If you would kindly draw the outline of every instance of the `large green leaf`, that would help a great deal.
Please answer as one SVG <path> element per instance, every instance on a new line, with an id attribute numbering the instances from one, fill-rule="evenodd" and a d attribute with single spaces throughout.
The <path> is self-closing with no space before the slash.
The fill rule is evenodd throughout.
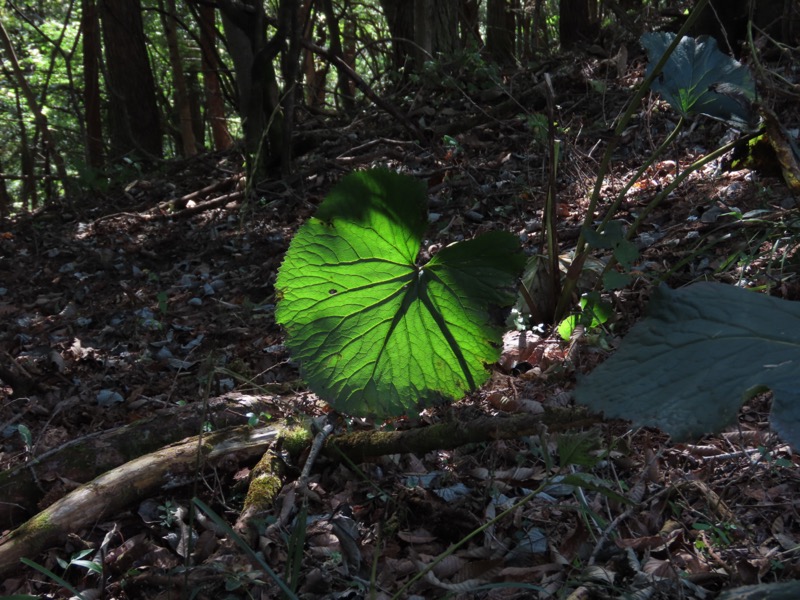
<path id="1" fill-rule="evenodd" d="M 525 263 L 516 237 L 508 233 L 494 232 L 444 248 L 422 267 L 415 262 L 427 221 L 425 188 L 412 178 L 382 169 L 351 174 L 340 182 L 321 205 L 315 217 L 301 227 L 290 246 L 276 283 L 279 299 L 275 318 L 287 331 L 287 343 L 310 388 L 339 411 L 353 415 L 396 416 L 441 400 L 459 398 L 488 379 L 487 364 L 497 361 L 501 331 L 489 317 L 492 306 L 509 306 L 514 300 L 514 285 Z"/>
<path id="2" fill-rule="evenodd" d="M 747 67 L 720 51 L 714 38 L 701 38 L 683 37 L 664 66 L 662 71 L 652 84 L 652 89 L 662 95 L 673 108 L 685 117 L 703 114 L 725 121 L 740 128 L 749 123 L 752 117 L 751 105 L 755 98 L 755 85 Z M 640 40 L 648 55 L 648 76 L 676 35 L 668 32 L 651 32 L 643 35 Z"/>
<path id="3" fill-rule="evenodd" d="M 645 319 L 633 327 L 618 351 L 579 383 L 575 391 L 576 399 L 609 417 L 629 419 L 638 425 L 653 425 L 665 430 L 678 440 L 718 431 L 736 421 L 737 412 L 743 401 L 757 392 L 769 388 L 773 393 L 771 420 L 773 427 L 784 440 L 800 449 L 800 304 L 717 283 L 697 283 L 678 290 L 661 287 L 655 291 Z"/>

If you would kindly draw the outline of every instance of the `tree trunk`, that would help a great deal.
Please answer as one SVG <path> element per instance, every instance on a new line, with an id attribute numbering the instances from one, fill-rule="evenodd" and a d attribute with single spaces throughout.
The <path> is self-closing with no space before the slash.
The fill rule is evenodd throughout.
<path id="1" fill-rule="evenodd" d="M 487 11 L 486 44 L 487 51 L 493 60 L 500 64 L 512 64 L 514 60 L 515 28 L 515 17 L 510 0 L 488 0 Z"/>
<path id="2" fill-rule="evenodd" d="M 300 58 L 301 42 L 303 38 L 303 23 L 307 15 L 301 13 L 300 0 L 281 0 L 279 8 L 279 29 L 275 36 L 279 36 L 283 29 L 288 42 L 287 47 L 281 58 L 281 69 L 284 85 L 282 96 L 283 122 L 281 160 L 281 173 L 285 177 L 291 174 L 291 166 L 293 157 L 292 144 L 294 125 L 294 116 L 300 70 Z M 310 2 L 306 7 L 310 12 Z"/>
<path id="3" fill-rule="evenodd" d="M 324 107 L 326 94 L 326 78 L 330 64 L 326 63 L 318 70 L 313 52 L 306 47 L 302 53 L 303 91 L 306 105 L 310 108 L 320 110 Z M 317 28 L 317 19 L 306 18 L 303 33 L 303 39 L 320 45 L 324 45 L 327 32 L 323 27 Z M 311 11 L 313 7 L 311 3 L 315 0 L 304 0 L 303 12 Z M 322 8 L 318 7 L 318 11 Z"/>
<path id="4" fill-rule="evenodd" d="M 458 28 L 459 22 L 459 0 L 380 0 L 393 40 L 393 52 L 395 68 L 406 74 L 420 69 L 424 63 L 440 54 L 447 58 L 451 56 L 459 46 Z"/>
<path id="5" fill-rule="evenodd" d="M 112 150 L 117 157 L 132 153 L 142 158 L 162 158 L 162 134 L 154 80 L 148 57 L 141 13 L 140 0 L 100 0 L 99 5 L 107 70 L 107 87 L 109 96 L 111 140 Z"/>
<path id="6" fill-rule="evenodd" d="M 83 37 L 84 97 L 84 105 L 86 129 L 86 149 L 87 165 L 98 170 L 103 164 L 103 139 L 100 94 L 99 68 L 101 48 L 96 5 L 94 0 L 82 0 L 81 24 Z"/>
<path id="7" fill-rule="evenodd" d="M 205 114 L 210 128 L 215 150 L 225 150 L 231 147 L 233 140 L 228 130 L 225 114 L 224 99 L 222 94 L 218 72 L 219 68 L 219 58 L 215 50 L 216 29 L 215 22 L 215 11 L 213 7 L 202 3 L 198 8 L 197 18 L 200 30 L 201 61 L 205 94 Z"/>
<path id="8" fill-rule="evenodd" d="M 435 57 L 450 59 L 460 46 L 458 33 L 459 17 L 459 0 L 428 0 L 428 13 L 431 25 L 431 51 Z"/>
<path id="9" fill-rule="evenodd" d="M 4 219 L 10 215 L 13 202 L 8 192 L 6 184 L 5 178 L 0 177 L 0 220 Z M 4 172 L 3 171 L 2 163 L 0 163 L 0 173 Z"/>
<path id="10" fill-rule="evenodd" d="M 220 4 L 223 24 L 230 54 L 234 64 L 239 96 L 239 112 L 245 139 L 245 148 L 249 158 L 249 173 L 251 180 L 257 181 L 266 175 L 268 169 L 281 161 L 283 150 L 283 116 L 280 110 L 280 93 L 273 64 L 273 60 L 284 46 L 286 32 L 279 29 L 268 43 L 266 33 L 266 15 L 261 0 L 249 0 L 236 3 L 228 0 Z"/>
<path id="11" fill-rule="evenodd" d="M 28 83 L 16 57 L 16 53 L 2 21 L 0 21 L 0 45 L 3 49 L 9 62 L 19 90 L 21 91 L 33 116 L 38 130 L 41 134 L 46 156 L 51 156 L 56 166 L 57 173 L 65 189 L 68 189 L 68 179 L 64 162 L 57 149 L 49 129 L 47 117 L 41 109 L 35 94 Z"/>
<path id="12" fill-rule="evenodd" d="M 203 101 L 203 95 L 198 76 L 198 72 L 193 69 L 187 69 L 186 76 L 192 125 L 194 138 L 198 149 L 205 149 L 205 130 L 202 107 Z"/>
<path id="13" fill-rule="evenodd" d="M 459 9 L 459 16 L 461 43 L 461 48 L 480 48 L 484 45 L 480 31 L 480 13 L 478 0 L 462 0 Z"/>
<path id="14" fill-rule="evenodd" d="M 343 53 L 339 21 L 334 11 L 332 0 L 321 0 L 322 4 L 322 8 L 328 28 L 329 42 L 329 51 L 332 55 L 341 58 L 345 63 Z M 350 80 L 342 69 L 337 69 L 337 88 L 342 107 L 347 114 L 352 114 L 355 109 L 354 96 L 354 89 Z"/>
<path id="15" fill-rule="evenodd" d="M 590 18 L 590 0 L 560 0 L 559 11 L 559 31 L 560 41 L 562 48 L 567 49 L 573 48 L 577 43 L 591 40 L 595 32 L 595 27 Z"/>
<path id="16" fill-rule="evenodd" d="M 407 0 L 381 0 L 381 4 L 392 39 L 392 53 L 394 68 L 405 76 L 422 65 L 415 64 L 413 45 L 410 41 L 414 40 L 414 2 Z"/>
<path id="17" fill-rule="evenodd" d="M 193 156 L 197 153 L 197 148 L 192 118 L 192 114 L 187 83 L 183 67 L 175 23 L 175 16 L 177 12 L 175 0 L 167 0 L 166 7 L 163 0 L 159 0 L 159 4 L 162 22 L 165 32 L 174 88 L 174 99 L 179 122 L 179 127 L 181 142 L 182 156 L 186 157 Z"/>

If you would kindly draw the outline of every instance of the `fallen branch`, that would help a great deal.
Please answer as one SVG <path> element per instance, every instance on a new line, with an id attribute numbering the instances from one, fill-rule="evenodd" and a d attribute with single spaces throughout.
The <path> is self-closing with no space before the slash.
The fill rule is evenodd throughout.
<path id="1" fill-rule="evenodd" d="M 544 414 L 521 414 L 508 417 L 483 417 L 467 422 L 448 422 L 410 430 L 388 432 L 376 431 L 354 432 L 329 438 L 324 447 L 325 453 L 333 458 L 343 455 L 355 463 L 363 462 L 369 458 L 391 454 L 413 453 L 422 454 L 439 449 L 450 449 L 467 444 L 514 438 L 531 435 L 538 435 L 546 429 L 543 419 Z"/>
<path id="2" fill-rule="evenodd" d="M 100 520 L 116 514 L 127 506 L 137 503 L 167 487 L 184 484 L 201 475 L 201 466 L 235 454 L 242 460 L 252 459 L 264 453 L 277 434 L 276 427 L 257 429 L 240 427 L 226 429 L 215 433 L 192 437 L 127 463 L 80 487 L 52 505 L 0 540 L 0 577 L 17 568 L 22 557 L 35 557 L 49 546 L 59 543 L 67 534 L 95 524 Z"/>
<path id="3" fill-rule="evenodd" d="M 32 515 L 45 496 L 56 498 L 68 491 L 63 482 L 84 483 L 133 459 L 200 432 L 207 421 L 217 428 L 246 424 L 251 413 L 269 412 L 275 402 L 273 396 L 252 396 L 237 394 L 227 394 L 209 401 L 206 412 L 201 402 L 154 411 L 153 416 L 113 429 L 92 434 L 69 442 L 34 458 L 30 461 L 0 474 L 0 529 L 7 529 L 15 526 Z"/>
<path id="4" fill-rule="evenodd" d="M 21 557 L 37 555 L 49 545 L 55 544 L 67 534 L 88 526 L 154 494 L 166 487 L 186 484 L 199 476 L 205 464 L 235 453 L 244 461 L 264 454 L 277 435 L 277 429 L 273 427 L 255 430 L 247 427 L 225 429 L 202 437 L 195 436 L 124 464 L 80 487 L 55 503 L 0 540 L 0 577 L 15 567 Z M 461 445 L 540 434 L 547 429 L 560 429 L 570 425 L 574 427 L 593 423 L 597 419 L 582 409 L 568 408 L 548 411 L 540 414 L 523 414 L 506 417 L 483 417 L 467 422 L 451 422 L 398 432 L 357 432 L 329 438 L 324 447 L 325 453 L 335 458 L 343 455 L 356 463 L 380 455 L 402 453 L 425 453 L 432 450 L 454 448 Z M 273 458 L 268 455 L 262 459 L 261 476 L 248 492 L 248 503 L 260 511 L 270 508 L 264 504 L 275 499 L 279 484 Z M 239 518 L 240 528 L 247 528 L 247 519 Z"/>
<path id="5" fill-rule="evenodd" d="M 231 202 L 238 200 L 244 197 L 244 191 L 235 191 L 224 195 L 172 213 L 166 212 L 161 212 L 154 214 L 141 215 L 146 220 L 157 220 L 186 218 L 208 210 L 224 206 Z"/>
<path id="6" fill-rule="evenodd" d="M 334 458 L 343 455 L 353 462 L 358 463 L 377 456 L 411 452 L 421 454 L 440 449 L 450 449 L 467 444 L 537 435 L 545 431 L 557 431 L 591 426 L 600 420 L 599 416 L 590 414 L 586 408 L 569 406 L 562 408 L 546 408 L 542 414 L 518 414 L 510 416 L 487 416 L 464 422 L 448 422 L 410 430 L 389 432 L 373 431 L 355 432 L 329 438 L 324 448 L 326 454 Z"/>

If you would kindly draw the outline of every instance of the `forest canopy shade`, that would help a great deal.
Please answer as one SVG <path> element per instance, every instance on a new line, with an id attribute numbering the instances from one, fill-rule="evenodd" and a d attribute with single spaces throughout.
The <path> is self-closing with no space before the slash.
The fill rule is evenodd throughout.
<path id="1" fill-rule="evenodd" d="M 300 229 L 291 244 L 277 280 L 278 304 L 275 320 L 286 328 L 288 345 L 311 389 L 336 409 L 351 415 L 385 417 L 401 415 L 441 400 L 456 399 L 481 385 L 488 377 L 487 365 L 498 359 L 501 329 L 490 320 L 489 308 L 513 304 L 516 280 L 525 263 L 516 238 L 507 232 L 490 232 L 472 240 L 445 247 L 426 264 L 418 267 L 416 259 L 427 222 L 425 189 L 411 177 L 381 169 L 350 174 L 332 190 L 314 217 Z"/>

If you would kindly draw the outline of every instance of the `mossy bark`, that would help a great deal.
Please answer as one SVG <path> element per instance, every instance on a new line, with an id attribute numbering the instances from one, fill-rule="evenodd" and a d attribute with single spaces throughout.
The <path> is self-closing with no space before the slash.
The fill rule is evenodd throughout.
<path id="1" fill-rule="evenodd" d="M 62 480 L 84 483 L 131 460 L 155 451 L 171 443 L 199 433 L 207 420 L 218 428 L 248 423 L 247 413 L 258 413 L 269 410 L 271 397 L 227 395 L 210 402 L 206 413 L 200 403 L 157 411 L 150 417 L 110 430 L 89 435 L 72 441 L 36 457 L 28 463 L 0 473 L 0 529 L 12 528 L 36 512 L 44 498 L 48 498 L 47 505 L 68 491 L 55 489 Z"/>
<path id="2" fill-rule="evenodd" d="M 537 435 L 547 429 L 563 429 L 597 421 L 582 408 L 555 409 L 550 409 L 541 414 L 520 414 L 507 417 L 483 417 L 465 422 L 449 422 L 411 430 L 390 432 L 372 431 L 355 432 L 328 438 L 324 448 L 325 453 L 333 458 L 343 455 L 357 463 L 376 456 L 411 452 L 421 454 L 438 449 L 449 449 L 468 444 L 504 439 L 511 439 L 529 435 Z"/>
<path id="3" fill-rule="evenodd" d="M 204 435 L 201 441 L 198 435 L 129 462 L 100 476 L 70 493 L 0 540 L 0 577 L 17 568 L 21 557 L 35 557 L 50 545 L 58 543 L 66 534 L 94 524 L 101 519 L 115 514 L 124 507 L 143 500 L 169 484 L 199 475 L 197 463 L 216 460 L 235 453 L 243 459 L 250 459 L 263 453 L 276 437 L 276 428 L 254 429 L 239 426 Z"/>

